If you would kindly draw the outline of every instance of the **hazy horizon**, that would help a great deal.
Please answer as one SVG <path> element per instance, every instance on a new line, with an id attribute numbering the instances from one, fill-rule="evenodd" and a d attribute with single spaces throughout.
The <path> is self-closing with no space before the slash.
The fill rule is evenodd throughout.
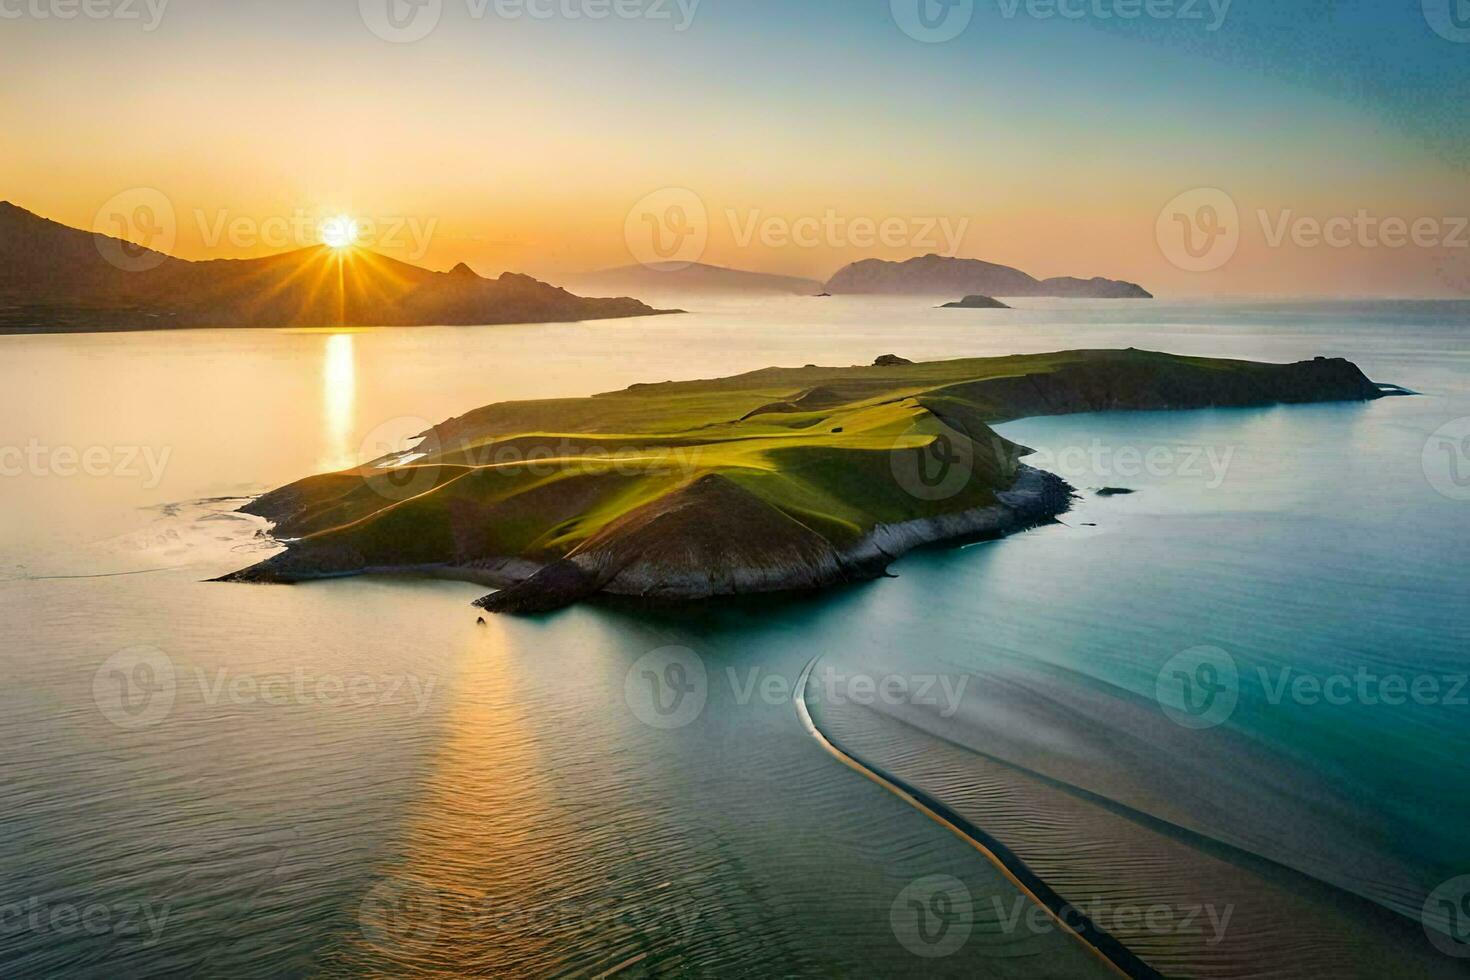
<path id="1" fill-rule="evenodd" d="M 1170 6 L 1158 0 L 1129 20 L 1130 0 L 1046 3 L 983 2 L 937 35 L 906 22 L 902 2 L 860 5 L 578 0 L 503 2 L 366 0 L 330 11 L 277 2 L 128 5 L 136 17 L 50 16 L 43 0 L 7 6 L 0 78 L 17 97 L 0 104 L 0 126 L 43 136 L 15 145 L 0 164 L 0 196 L 63 224 L 93 228 L 109 210 L 133 213 L 139 192 L 162 195 L 174 217 L 169 252 L 187 259 L 251 257 L 311 244 L 321 217 L 344 213 L 378 229 L 366 246 L 438 270 L 464 262 L 485 276 L 511 269 L 551 281 L 647 259 L 631 241 L 645 217 L 682 216 L 694 259 L 708 264 L 822 281 L 851 260 L 942 253 L 1011 265 L 1034 275 L 1127 279 L 1165 297 L 1460 297 L 1470 292 L 1470 234 L 1465 228 L 1467 45 L 1429 13 L 1436 0 L 1373 11 L 1326 1 L 1290 11 L 1247 0 Z M 1169 253 L 1170 210 L 1212 233 L 1200 220 L 1214 188 L 1236 209 L 1240 245 L 1205 272 Z M 395 24 L 420 25 L 425 36 L 393 34 Z"/>

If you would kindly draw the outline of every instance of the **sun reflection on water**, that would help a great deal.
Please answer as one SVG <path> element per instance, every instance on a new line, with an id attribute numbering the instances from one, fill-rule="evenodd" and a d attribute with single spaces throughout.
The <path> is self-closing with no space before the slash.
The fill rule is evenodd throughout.
<path id="1" fill-rule="evenodd" d="M 354 340 L 352 334 L 334 334 L 326 339 L 322 365 L 324 448 L 323 469 L 333 471 L 351 467 L 357 464 L 357 453 L 352 438 L 354 430 L 356 406 L 356 370 Z"/>

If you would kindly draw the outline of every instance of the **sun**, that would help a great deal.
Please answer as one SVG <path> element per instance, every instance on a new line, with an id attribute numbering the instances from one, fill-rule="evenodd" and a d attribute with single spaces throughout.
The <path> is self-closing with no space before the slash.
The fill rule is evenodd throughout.
<path id="1" fill-rule="evenodd" d="M 356 243 L 359 230 L 357 221 L 346 215 L 340 214 L 322 221 L 319 231 L 322 242 L 331 248 L 340 249 L 349 247 Z"/>

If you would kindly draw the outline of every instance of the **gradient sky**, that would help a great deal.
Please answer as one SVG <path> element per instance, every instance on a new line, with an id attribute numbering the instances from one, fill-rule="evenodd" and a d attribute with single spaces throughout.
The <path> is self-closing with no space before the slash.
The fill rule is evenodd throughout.
<path id="1" fill-rule="evenodd" d="M 907 240 L 895 247 L 855 245 L 844 231 L 809 246 L 738 241 L 738 229 L 755 219 L 900 220 L 916 234 L 929 216 L 968 225 L 958 253 L 1016 265 L 1036 275 L 1103 275 L 1141 282 L 1162 295 L 1464 295 L 1470 292 L 1470 232 L 1441 221 L 1430 245 L 1366 248 L 1269 244 L 1260 220 L 1292 216 L 1451 219 L 1470 215 L 1470 46 L 1436 34 L 1424 9 L 1438 0 L 1235 0 L 1217 32 L 1208 0 L 1200 0 L 1201 21 L 1037 18 L 1003 0 L 977 0 L 969 28 L 948 43 L 919 43 L 898 28 L 888 0 L 702 0 L 687 31 L 672 0 L 671 19 L 543 19 L 472 16 L 469 0 L 445 0 L 438 28 L 417 43 L 390 43 L 372 34 L 354 2 L 302 3 L 297 0 L 170 0 L 155 31 L 143 0 L 135 1 L 141 20 L 36 17 L 57 0 L 0 0 L 0 197 L 71 225 L 88 227 L 107 200 L 134 187 L 157 188 L 175 207 L 176 253 L 187 258 L 237 257 L 279 250 L 278 242 L 251 240 L 253 231 L 336 211 L 405 226 L 382 250 L 439 269 L 465 260 L 484 275 L 510 269 L 548 277 L 632 261 L 623 228 L 634 203 L 665 186 L 692 190 L 708 212 L 706 262 L 824 278 L 848 260 L 946 250 Z M 1179 194 L 1201 186 L 1224 189 L 1240 210 L 1240 249 L 1220 269 L 1191 273 L 1171 262 L 1155 231 L 1161 209 Z M 215 234 L 222 220 L 240 220 L 241 234 Z"/>

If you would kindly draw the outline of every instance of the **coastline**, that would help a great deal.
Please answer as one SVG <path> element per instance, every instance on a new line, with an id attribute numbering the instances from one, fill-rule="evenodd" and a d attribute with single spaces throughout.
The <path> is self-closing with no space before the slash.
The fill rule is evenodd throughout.
<path id="1" fill-rule="evenodd" d="M 475 601 L 472 605 L 494 612 L 527 613 L 550 611 L 599 593 L 626 598 L 676 602 L 742 595 L 805 592 L 884 577 L 889 564 L 915 549 L 1003 537 L 1048 523 L 1070 510 L 1073 488 L 1054 474 L 1021 464 L 1012 487 L 997 494 L 998 503 L 953 513 L 876 526 L 850 547 L 837 553 L 837 560 L 818 569 L 794 566 L 747 566 L 724 569 L 722 577 L 688 575 L 673 578 L 646 560 L 625 566 L 608 577 L 598 575 L 596 555 L 544 563 L 511 556 L 462 564 L 436 563 L 366 566 L 346 571 L 289 566 L 289 550 L 262 563 L 210 581 L 255 584 L 293 584 L 348 577 L 400 575 L 469 582 L 499 590 Z"/>
<path id="2" fill-rule="evenodd" d="M 1185 357 L 1128 348 L 919 363 L 884 354 L 872 366 L 771 368 L 727 378 L 647 384 L 585 398 L 496 403 L 448 420 L 421 434 L 418 450 L 405 461 L 391 454 L 353 469 L 309 477 L 257 497 L 240 510 L 267 519 L 287 551 L 223 578 L 229 582 L 287 583 L 352 574 L 419 573 L 482 583 L 499 590 L 474 603 L 489 612 L 544 614 L 600 593 L 649 601 L 694 601 L 720 596 L 808 591 L 880 577 L 895 558 L 917 547 L 999 536 L 1054 519 L 1069 509 L 1072 490 L 1061 478 L 1020 462 L 1031 451 L 1000 436 L 991 426 L 1017 418 L 1111 410 L 1156 410 L 1374 400 L 1387 394 L 1348 360 L 1322 357 L 1286 364 Z"/>
<path id="3" fill-rule="evenodd" d="M 642 559 L 608 572 L 595 553 L 576 556 L 544 566 L 536 573 L 473 603 L 491 612 L 530 613 L 549 611 L 598 593 L 641 599 L 687 601 L 739 595 L 804 592 L 883 577 L 890 563 L 915 548 L 1006 536 L 1050 521 L 1069 509 L 1072 488 L 1057 476 L 1022 464 L 1011 487 L 997 494 L 998 503 L 962 511 L 877 526 L 852 545 L 835 553 L 834 560 L 816 565 L 747 565 L 670 575 L 667 569 Z"/>

